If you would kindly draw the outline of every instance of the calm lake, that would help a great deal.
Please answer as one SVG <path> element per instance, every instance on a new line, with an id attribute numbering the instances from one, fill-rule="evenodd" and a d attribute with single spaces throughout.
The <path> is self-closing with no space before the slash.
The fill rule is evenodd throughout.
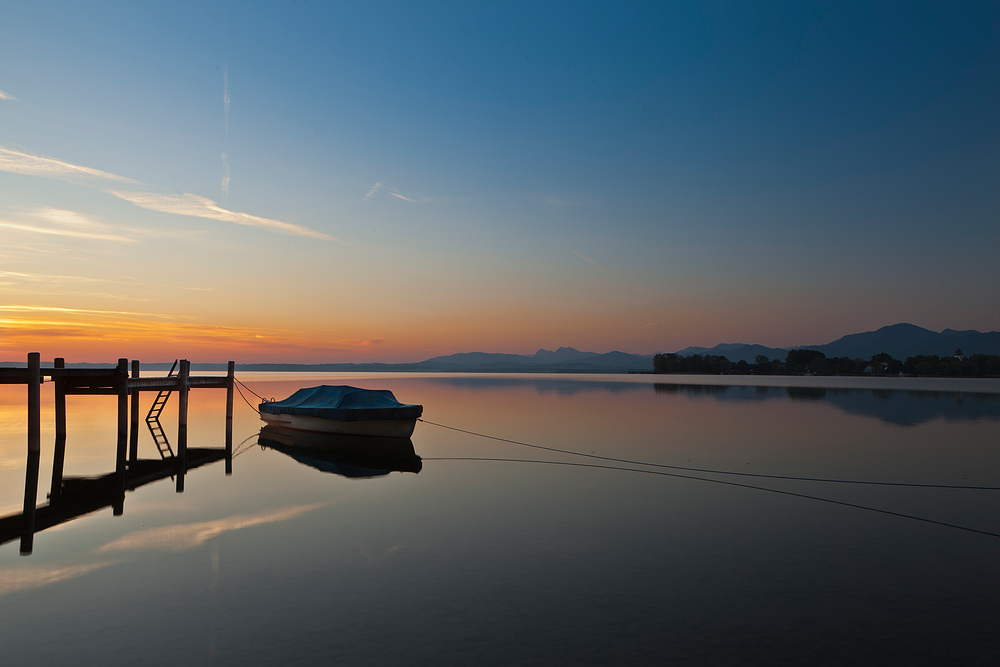
<path id="1" fill-rule="evenodd" d="M 192 665 L 913 664 L 1000 664 L 1000 491 L 790 480 L 756 475 L 1000 488 L 1000 384 L 996 381 L 690 376 L 259 374 L 237 376 L 262 396 L 284 398 L 300 387 L 334 383 L 392 390 L 401 402 L 423 404 L 425 420 L 495 437 L 605 458 L 589 458 L 502 442 L 419 422 L 411 440 L 415 457 L 389 473 L 343 460 L 322 470 L 258 442 L 261 424 L 256 413 L 236 395 L 232 476 L 221 460 L 187 472 L 183 494 L 168 477 L 127 493 L 121 517 L 108 507 L 35 534 L 31 556 L 21 556 L 17 538 L 0 546 L 0 656 L 3 665 Z M 96 476 L 115 471 L 116 398 L 70 396 L 65 476 Z M 21 513 L 24 498 L 26 435 L 25 386 L 0 385 L 0 517 Z M 200 389 L 191 392 L 189 448 L 224 447 L 226 391 Z M 45 504 L 52 470 L 53 394 L 44 384 L 38 504 Z M 176 442 L 177 396 L 160 417 L 167 435 Z M 161 458 L 143 422 L 139 457 Z M 143 416 L 153 395 L 142 394 Z"/>

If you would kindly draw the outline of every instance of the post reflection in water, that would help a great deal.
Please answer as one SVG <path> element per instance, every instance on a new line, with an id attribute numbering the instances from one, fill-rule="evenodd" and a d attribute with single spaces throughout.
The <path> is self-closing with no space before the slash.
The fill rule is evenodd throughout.
<path id="1" fill-rule="evenodd" d="M 29 451 L 27 456 L 26 469 L 24 503 L 20 549 L 20 555 L 31 555 L 33 548 L 33 539 L 36 526 L 36 502 L 40 457 L 40 453 L 36 451 Z M 0 527 L 0 544 L 14 538 L 4 536 Z"/>
<path id="2" fill-rule="evenodd" d="M 137 459 L 127 463 L 125 449 L 117 451 L 116 470 L 102 475 L 83 477 L 68 477 L 63 475 L 61 458 L 65 449 L 65 435 L 57 443 L 54 454 L 52 485 L 48 504 L 38 507 L 37 501 L 40 455 L 38 451 L 29 451 L 26 459 L 24 490 L 24 505 L 22 513 L 0 518 L 0 546 L 20 537 L 20 554 L 26 556 L 32 554 L 35 533 L 57 526 L 108 507 L 112 508 L 114 516 L 121 516 L 124 512 L 125 493 L 154 482 L 173 476 L 182 477 L 187 471 L 222 460 L 227 460 L 227 468 L 231 468 L 232 449 L 215 448 L 188 448 L 186 464 L 181 464 L 176 458 L 156 459 Z"/>

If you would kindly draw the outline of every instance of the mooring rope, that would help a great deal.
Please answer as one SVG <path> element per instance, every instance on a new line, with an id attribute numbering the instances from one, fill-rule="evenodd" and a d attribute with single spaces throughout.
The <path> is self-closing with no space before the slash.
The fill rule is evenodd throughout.
<path id="1" fill-rule="evenodd" d="M 421 457 L 425 461 L 476 461 L 528 463 L 587 468 L 607 469 L 648 474 L 700 481 L 769 492 L 794 497 L 812 500 L 899 517 L 988 536 L 1000 538 L 1000 534 L 959 525 L 873 507 L 805 494 L 736 482 L 651 470 L 575 462 L 519 459 L 474 457 Z"/>
<path id="2" fill-rule="evenodd" d="M 253 391 L 250 387 L 246 385 L 234 376 L 234 382 L 241 386 L 261 400 L 267 402 L 265 401 L 269 400 Z M 272 397 L 271 401 L 273 402 L 274 400 Z"/>
<path id="3" fill-rule="evenodd" d="M 251 404 L 244 394 L 240 387 L 243 383 L 236 381 L 237 384 L 235 385 L 241 397 L 254 412 L 260 414 L 259 410 Z M 247 388 L 252 393 L 256 394 Z"/>
<path id="4" fill-rule="evenodd" d="M 254 438 L 255 438 L 260 434 L 256 433 L 253 433 L 236 446 L 232 455 L 233 460 L 240 455 L 250 450 L 256 442 L 250 442 Z M 249 441 L 251 445 L 244 447 Z"/>
<path id="5" fill-rule="evenodd" d="M 690 472 L 797 481 L 903 487 L 954 489 L 999 491 L 1000 487 L 990 486 L 975 486 L 873 481 L 789 476 L 695 468 L 604 456 L 555 448 L 498 437 L 429 421 L 421 418 L 418 421 L 446 429 L 488 439 L 557 453 L 625 464 L 645 466 Z"/>

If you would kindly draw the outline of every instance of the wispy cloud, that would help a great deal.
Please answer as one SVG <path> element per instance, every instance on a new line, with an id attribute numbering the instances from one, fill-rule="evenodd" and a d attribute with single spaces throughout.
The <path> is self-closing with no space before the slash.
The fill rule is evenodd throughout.
<path id="1" fill-rule="evenodd" d="M 596 261 L 586 256 L 581 254 L 574 251 L 568 251 L 577 257 L 586 261 L 590 263 L 596 267 L 603 269 Z"/>
<path id="2" fill-rule="evenodd" d="M 49 207 L 42 207 L 23 214 L 29 221 L 22 220 L 17 222 L 6 220 L 0 220 L 0 227 L 37 234 L 51 235 L 87 239 L 131 243 L 135 240 L 115 232 L 114 228 L 94 220 L 77 212 Z"/>
<path id="3" fill-rule="evenodd" d="M 222 152 L 223 175 L 221 182 L 221 189 L 223 198 L 228 198 L 229 193 L 230 175 L 230 168 L 228 158 L 225 152 Z"/>
<path id="4" fill-rule="evenodd" d="M 374 197 L 377 192 L 384 185 L 380 182 L 376 182 L 372 188 L 367 193 L 364 198 L 367 201 Z"/>
<path id="5" fill-rule="evenodd" d="M 149 295 L 136 296 L 128 295 L 115 292 L 74 289 L 48 290 L 40 290 L 36 288 L 29 289 L 22 287 L 18 290 L 18 284 L 12 283 L 0 282 L 10 295 L 21 294 L 28 294 L 32 298 L 53 297 L 58 298 L 71 297 L 84 297 L 108 300 L 131 302 L 149 302 L 154 300 Z"/>
<path id="6" fill-rule="evenodd" d="M 363 347 L 361 348 L 382 344 L 384 341 L 380 339 L 340 339 L 338 340 L 331 340 L 329 345 L 337 347 L 346 347 L 350 348 Z"/>
<path id="7" fill-rule="evenodd" d="M 170 194 L 155 191 L 160 189 L 129 178 L 47 157 L 36 156 L 12 149 L 0 146 L 0 171 L 24 174 L 67 181 L 95 188 L 149 210 L 222 221 L 249 226 L 260 227 L 274 232 L 332 241 L 348 245 L 339 239 L 304 226 L 233 211 L 221 207 L 211 199 L 188 193 Z M 108 181 L 138 186 L 128 190 L 108 188 Z M 228 194 L 228 164 L 223 187 Z"/>
<path id="8" fill-rule="evenodd" d="M 303 226 L 224 209 L 211 199 L 188 193 L 178 194 L 161 194 L 157 193 L 113 190 L 106 190 L 107 193 L 130 202 L 142 208 L 155 211 L 222 221 L 248 226 L 258 227 L 285 234 L 302 236 L 345 243 L 327 234 Z"/>
<path id="9" fill-rule="evenodd" d="M 130 243 L 135 241 L 123 236 L 74 231 L 72 230 L 26 225 L 6 222 L 0 222 L 0 227 L 35 233 L 61 236 L 90 239 L 123 242 Z"/>
<path id="10" fill-rule="evenodd" d="M 136 288 L 145 293 L 149 292 L 141 288 L 154 287 L 160 290 L 179 290 L 205 292 L 214 291 L 215 287 L 195 287 L 142 281 L 126 276 L 116 279 L 98 278 L 87 276 L 60 274 L 28 273 L 12 271 L 0 271 L 0 284 L 6 287 L 9 294 L 14 294 L 19 290 L 36 298 L 42 295 L 55 296 L 82 295 L 130 301 L 146 301 L 151 300 L 146 296 L 131 296 L 121 293 L 121 289 Z M 93 291 L 95 286 L 115 286 L 119 289 L 114 292 L 101 292 Z M 64 288 L 57 291 L 44 291 L 44 287 Z"/>
<path id="11" fill-rule="evenodd" d="M 197 287 L 156 283 L 152 283 L 141 281 L 128 277 L 123 277 L 123 280 L 127 281 L 132 284 L 143 286 L 150 286 L 165 289 L 175 289 L 191 291 L 215 291 L 216 287 Z M 111 283 L 116 281 L 107 281 Z"/>
<path id="12" fill-rule="evenodd" d="M 44 276 L 37 274 L 27 274 L 18 272 L 4 271 L 0 271 L 0 278 L 15 279 L 19 279 L 33 281 L 38 281 L 47 282 L 48 280 Z"/>
<path id="13" fill-rule="evenodd" d="M 137 531 L 126 535 L 97 549 L 99 553 L 115 551 L 164 550 L 180 551 L 193 548 L 223 533 L 260 525 L 293 519 L 307 512 L 318 509 L 329 504 L 324 502 L 307 505 L 294 506 L 269 512 L 250 515 L 237 515 L 217 520 L 161 527 Z"/>
<path id="14" fill-rule="evenodd" d="M 104 561 L 90 564 L 66 566 L 45 566 L 7 567 L 0 570 L 0 596 L 22 590 L 40 587 L 80 576 L 116 563 L 118 561 Z"/>
<path id="15" fill-rule="evenodd" d="M 2 90 L 0 90 L 0 99 L 10 101 L 22 101 L 17 98 Z"/>
<path id="16" fill-rule="evenodd" d="M 109 229 L 109 225 L 96 221 L 80 212 L 50 207 L 42 207 L 34 210 L 34 215 L 41 218 L 57 224 L 69 225 L 94 229 Z"/>
<path id="17" fill-rule="evenodd" d="M 382 182 L 376 182 L 363 199 L 367 201 L 375 197 L 379 190 L 384 188 L 392 196 L 402 200 L 414 203 L 426 203 L 432 201 L 428 198 L 424 197 L 418 200 L 402 195 L 394 188 L 386 185 Z"/>
<path id="18" fill-rule="evenodd" d="M 335 351 L 358 352 L 369 350 L 383 342 L 377 337 L 361 339 L 338 338 L 334 332 L 292 330 L 260 327 L 246 328 L 213 325 L 190 317 L 178 317 L 152 312 L 80 309 L 42 306 L 0 305 L 0 350 L 7 349 L 37 348 L 40 343 L 75 347 L 81 350 L 103 350 L 106 346 L 119 344 L 132 345 L 142 341 L 162 341 L 165 330 L 169 330 L 171 345 L 192 349 L 223 349 L 230 353 L 271 350 L 315 356 Z"/>
<path id="19" fill-rule="evenodd" d="M 51 283 L 61 283 L 69 281 L 81 282 L 115 283 L 119 281 L 89 277 L 53 274 L 26 273 L 9 271 L 0 271 L 0 279 L 5 279 L 21 281 Z"/>
<path id="20" fill-rule="evenodd" d="M 177 317 L 172 315 L 122 311 L 99 310 L 67 308 L 63 307 L 35 306 L 18 305 L 0 305 L 0 312 L 41 312 L 64 313 L 109 316 L 137 316 L 152 317 L 170 320 L 177 319 Z"/>
<path id="21" fill-rule="evenodd" d="M 138 181 L 99 170 L 73 164 L 52 158 L 32 155 L 8 148 L 0 146 L 0 171 L 10 172 L 76 182 L 81 177 L 90 177 L 124 183 L 138 184 Z"/>

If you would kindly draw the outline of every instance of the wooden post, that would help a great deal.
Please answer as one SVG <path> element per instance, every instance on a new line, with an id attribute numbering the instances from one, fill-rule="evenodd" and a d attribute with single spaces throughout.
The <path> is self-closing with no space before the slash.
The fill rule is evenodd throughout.
<path id="1" fill-rule="evenodd" d="M 61 493 L 65 456 L 66 440 L 66 380 L 58 377 L 55 381 L 55 441 L 53 457 L 53 465 L 50 492 L 50 499 L 58 498 Z M 65 369 L 65 360 L 61 358 L 55 358 L 53 365 L 55 369 Z"/>
<path id="2" fill-rule="evenodd" d="M 178 469 L 176 487 L 177 493 L 184 492 L 184 475 L 186 471 L 187 432 L 188 422 L 190 361 L 181 359 L 178 378 L 179 403 L 178 424 Z"/>
<path id="3" fill-rule="evenodd" d="M 233 424 L 234 385 L 235 379 L 235 361 L 229 361 L 227 372 L 227 393 L 226 416 L 226 429 L 225 446 L 226 450 L 225 469 L 225 475 L 232 475 L 232 457 L 233 451 L 232 446 Z"/>
<path id="4" fill-rule="evenodd" d="M 41 380 L 40 369 L 40 353 L 34 352 L 28 354 L 27 363 L 28 378 L 27 405 L 28 422 L 27 426 L 28 452 L 40 453 L 40 384 Z"/>
<path id="5" fill-rule="evenodd" d="M 139 419 L 139 399 L 140 393 L 138 389 L 134 389 L 130 391 L 131 414 L 131 418 L 129 440 L 129 461 L 133 464 L 137 461 L 138 455 L 137 451 L 138 447 Z M 131 371 L 131 377 L 137 379 L 140 375 L 140 362 L 137 360 L 132 360 Z"/>
<path id="6" fill-rule="evenodd" d="M 126 460 L 128 444 L 128 400 L 129 396 L 128 383 L 128 359 L 120 358 L 117 365 L 118 375 L 116 379 L 118 402 L 118 427 L 116 457 L 116 471 L 120 488 L 123 492 L 126 485 Z M 118 516 L 123 513 L 123 505 L 115 504 L 113 515 Z"/>

